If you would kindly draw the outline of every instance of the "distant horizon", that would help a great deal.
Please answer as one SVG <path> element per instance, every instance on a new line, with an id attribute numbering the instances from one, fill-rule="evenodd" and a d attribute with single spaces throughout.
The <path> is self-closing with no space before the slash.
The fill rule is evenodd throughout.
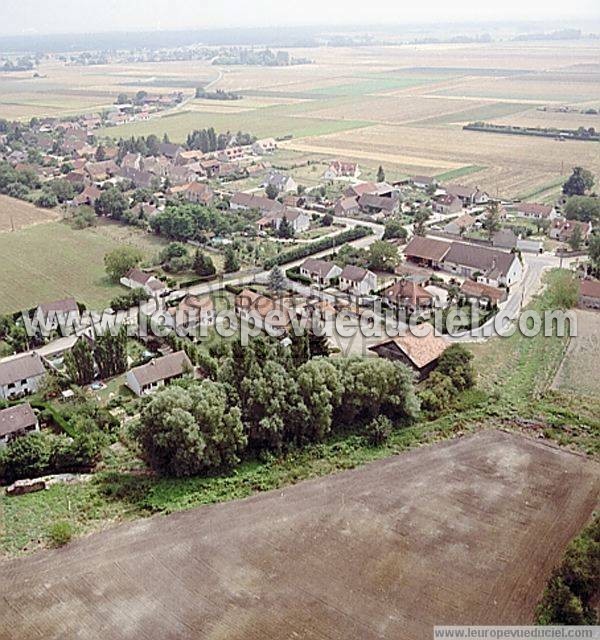
<path id="1" fill-rule="evenodd" d="M 390 0 L 372 0 L 368 5 L 358 0 L 330 0 L 329 4 L 314 0 L 304 0 L 302 4 L 257 0 L 250 5 L 244 0 L 227 0 L 217 5 L 206 4 L 193 0 L 170 0 L 168 4 L 160 0 L 107 0 L 100 6 L 90 0 L 56 0 L 52 4 L 42 0 L 9 0 L 0 7 L 0 37 L 15 37 L 120 33 L 228 30 L 243 29 L 294 29 L 321 28 L 337 30 L 358 27 L 362 29 L 412 27 L 419 26 L 434 27 L 464 24 L 574 24 L 583 30 L 600 21 L 600 8 L 595 0 L 573 0 L 568 4 L 550 0 L 506 0 L 500 5 L 482 5 L 476 0 L 457 0 L 451 4 L 438 0 L 425 0 L 417 5 L 404 6 Z"/>
<path id="2" fill-rule="evenodd" d="M 348 24 L 317 24 L 266 26 L 218 26 L 169 28 L 116 28 L 81 31 L 0 33 L 0 53 L 20 53 L 28 51 L 45 51 L 62 52 L 91 49 L 177 48 L 195 45 L 208 46 L 244 46 L 305 47 L 316 46 L 315 37 L 350 34 L 367 35 L 410 40 L 429 38 L 473 37 L 489 33 L 496 40 L 510 39 L 515 36 L 558 32 L 573 29 L 579 30 L 583 36 L 590 35 L 600 37 L 600 18 L 595 21 L 586 20 L 583 26 L 580 18 L 576 20 L 503 19 L 480 21 L 468 20 L 449 22 L 427 22 L 419 21 L 398 23 Z M 123 36 L 130 36 L 132 40 L 124 41 Z"/>

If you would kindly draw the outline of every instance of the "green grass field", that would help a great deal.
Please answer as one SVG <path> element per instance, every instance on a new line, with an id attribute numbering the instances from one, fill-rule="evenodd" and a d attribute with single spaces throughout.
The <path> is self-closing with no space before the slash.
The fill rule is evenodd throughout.
<path id="1" fill-rule="evenodd" d="M 486 167 L 480 166 L 470 165 L 442 173 L 435 176 L 436 179 L 440 181 L 448 181 L 453 180 L 482 171 Z"/>
<path id="2" fill-rule="evenodd" d="M 220 132 L 244 130 L 258 137 L 282 137 L 290 135 L 296 138 L 322 135 L 370 126 L 371 122 L 360 120 L 330 120 L 281 114 L 276 111 L 276 107 L 268 107 L 247 112 L 237 113 L 221 113 L 184 111 L 143 122 L 130 123 L 122 126 L 105 128 L 98 131 L 100 136 L 107 136 L 115 138 L 154 134 L 162 136 L 166 133 L 173 141 L 184 142 L 191 130 L 213 127 Z"/>
<path id="3" fill-rule="evenodd" d="M 137 229 L 113 223 L 103 223 L 92 229 L 74 230 L 65 222 L 51 222 L 9 233 L 0 234 L 0 254 L 2 258 L 3 276 L 0 282 L 0 314 L 29 308 L 43 302 L 71 295 L 88 306 L 102 308 L 116 295 L 124 292 L 122 287 L 109 281 L 104 271 L 103 258 L 107 252 L 122 244 L 129 244 L 139 247 L 147 259 L 153 257 L 165 243 L 158 238 L 144 233 Z"/>

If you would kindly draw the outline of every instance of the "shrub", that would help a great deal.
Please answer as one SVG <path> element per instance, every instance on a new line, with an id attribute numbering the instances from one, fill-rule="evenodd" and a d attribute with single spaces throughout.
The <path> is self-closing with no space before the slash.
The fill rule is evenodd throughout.
<path id="1" fill-rule="evenodd" d="M 57 521 L 48 529 L 48 538 L 52 546 L 57 547 L 63 546 L 69 542 L 73 535 L 73 527 L 68 521 Z"/>
<path id="2" fill-rule="evenodd" d="M 382 415 L 377 417 L 367 424 L 365 431 L 365 435 L 370 445 L 375 446 L 380 446 L 388 442 L 391 436 L 393 428 L 391 420 L 386 415 Z"/>
<path id="3" fill-rule="evenodd" d="M 594 519 L 568 547 L 561 565 L 554 571 L 537 609 L 538 624 L 589 625 L 597 624 L 598 620 L 594 606 L 600 595 L 600 513 L 596 513 Z"/>
<path id="4" fill-rule="evenodd" d="M 463 390 L 472 387 L 475 382 L 475 372 L 472 365 L 473 355 L 460 344 L 452 344 L 440 357 L 436 371 L 443 375 L 448 376 L 457 390 Z"/>

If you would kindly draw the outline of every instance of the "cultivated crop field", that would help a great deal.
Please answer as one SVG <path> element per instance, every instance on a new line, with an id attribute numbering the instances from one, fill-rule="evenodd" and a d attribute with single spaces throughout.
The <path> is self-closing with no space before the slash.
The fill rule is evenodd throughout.
<path id="1" fill-rule="evenodd" d="M 109 281 L 104 270 L 103 259 L 105 254 L 116 247 L 126 244 L 137 246 L 147 259 L 156 255 L 164 243 L 156 237 L 144 233 L 134 228 L 105 222 L 92 229 L 74 230 L 64 222 L 49 222 L 10 233 L 0 233 L 0 255 L 2 259 L 2 279 L 0 283 L 0 313 L 14 312 L 36 306 L 42 302 L 73 295 L 78 300 L 93 308 L 104 308 L 113 297 L 123 292 L 124 288 Z"/>
<path id="2" fill-rule="evenodd" d="M 97 638 L 99 628 L 107 637 L 157 639 L 176 636 L 254 640 L 285 637 L 391 639 L 420 640 L 431 636 L 433 624 L 527 624 L 533 621 L 535 603 L 568 542 L 588 520 L 600 495 L 599 467 L 578 455 L 518 435 L 489 430 L 382 460 L 352 471 L 236 501 L 128 524 L 82 539 L 58 551 L 44 551 L 30 557 L 0 563 L 0 630 L 10 629 L 11 640 L 57 639 L 66 637 Z"/>
<path id="3" fill-rule="evenodd" d="M 12 231 L 58 219 L 61 214 L 56 210 L 39 208 L 25 201 L 13 198 L 0 194 L 0 233 Z"/>
<path id="4" fill-rule="evenodd" d="M 553 384 L 553 388 L 568 393 L 584 396 L 600 396 L 600 380 L 597 374 L 598 366 L 598 355 L 600 351 L 600 313 L 586 310 L 578 309 L 577 313 L 577 336 L 571 338 L 569 345 Z"/>

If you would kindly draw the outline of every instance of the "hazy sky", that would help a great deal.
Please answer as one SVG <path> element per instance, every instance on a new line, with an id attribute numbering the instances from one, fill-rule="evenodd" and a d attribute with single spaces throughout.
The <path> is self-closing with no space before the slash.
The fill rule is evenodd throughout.
<path id="1" fill-rule="evenodd" d="M 188 29 L 214 27 L 268 26 L 326 24 L 400 24 L 410 22 L 511 20 L 554 20 L 563 18 L 578 19 L 584 29 L 586 18 L 598 19 L 600 12 L 598 0 L 506 0 L 495 2 L 476 0 L 423 0 L 417 3 L 404 0 L 301 0 L 294 2 L 281 0 L 16 0 L 0 0 L 0 34 L 93 32 L 116 30 Z"/>

